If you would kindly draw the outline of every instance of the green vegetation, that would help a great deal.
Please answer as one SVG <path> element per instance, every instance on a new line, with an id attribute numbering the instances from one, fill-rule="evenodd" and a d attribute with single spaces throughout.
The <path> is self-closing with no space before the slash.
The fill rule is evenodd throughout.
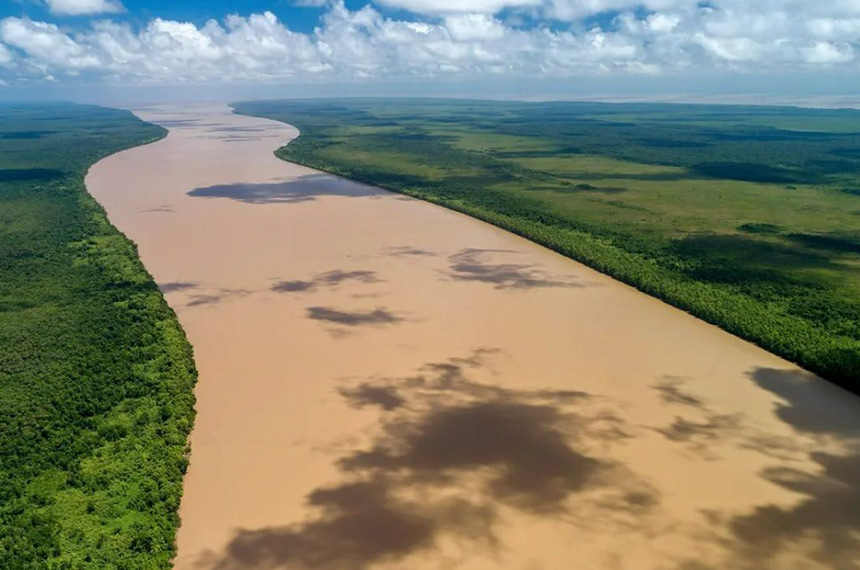
<path id="1" fill-rule="evenodd" d="M 183 471 L 186 466 L 186 441 L 193 419 L 193 386 L 196 376 L 191 349 L 174 315 L 139 260 L 134 245 L 109 224 L 104 212 L 85 191 L 83 177 L 88 166 L 110 153 L 163 137 L 165 130 L 142 122 L 128 112 L 68 104 L 44 106 L 0 105 L 0 423 L 0 569 L 151 569 L 171 567 Z"/>
<path id="2" fill-rule="evenodd" d="M 360 100 L 251 102 L 235 105 L 237 112 L 289 122 L 301 129 L 302 137 L 276 153 L 285 159 L 435 202 L 503 227 L 598 269 L 859 392 L 860 374 L 860 113 L 848 110 L 812 110 L 768 107 L 417 100 Z"/>

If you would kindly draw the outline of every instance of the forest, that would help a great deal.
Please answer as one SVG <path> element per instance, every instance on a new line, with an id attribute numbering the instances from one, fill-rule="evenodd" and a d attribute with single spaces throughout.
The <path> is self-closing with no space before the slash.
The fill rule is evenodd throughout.
<path id="1" fill-rule="evenodd" d="M 299 138 L 276 152 L 280 158 L 440 204 L 502 227 L 588 265 L 859 393 L 860 369 L 860 112 L 840 109 L 826 110 L 755 106 L 584 103 L 559 102 L 543 103 L 417 99 L 320 99 L 234 103 L 235 112 L 292 123 L 302 132 Z"/>
<path id="2" fill-rule="evenodd" d="M 166 130 L 140 121 L 129 112 L 74 104 L 0 105 L 0 430 L 0 569 L 169 569 L 174 552 L 183 474 L 187 465 L 187 438 L 193 422 L 195 370 L 191 348 L 175 316 L 139 260 L 134 244 L 109 223 L 104 211 L 86 192 L 83 178 L 89 166 L 109 154 L 164 137 Z"/>

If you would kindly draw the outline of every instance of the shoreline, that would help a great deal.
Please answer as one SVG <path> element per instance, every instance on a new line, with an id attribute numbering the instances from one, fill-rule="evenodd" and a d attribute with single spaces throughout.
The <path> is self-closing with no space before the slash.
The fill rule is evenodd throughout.
<path id="1" fill-rule="evenodd" d="M 654 570 L 706 555 L 728 567 L 741 563 L 750 541 L 732 529 L 764 507 L 793 514 L 809 499 L 761 475 L 769 469 L 790 468 L 816 478 L 823 469 L 815 454 L 849 455 L 860 428 L 857 399 L 742 340 L 572 260 L 468 215 L 285 162 L 271 154 L 273 142 L 296 133 L 283 124 L 230 113 L 220 108 L 142 112 L 140 117 L 172 128 L 166 140 L 107 158 L 93 167 L 86 184 L 117 226 L 139 245 L 140 257 L 162 288 L 194 347 L 199 371 L 197 416 L 182 506 L 176 568 L 356 567 L 429 569 L 447 562 L 478 570 L 539 565 L 548 569 L 576 566 Z M 814 544 L 798 543 L 774 530 L 767 538 L 779 546 L 780 560 L 814 564 Z M 830 410 L 815 431 L 796 419 L 822 409 Z M 721 513 L 721 520 L 701 516 L 707 510 Z"/>

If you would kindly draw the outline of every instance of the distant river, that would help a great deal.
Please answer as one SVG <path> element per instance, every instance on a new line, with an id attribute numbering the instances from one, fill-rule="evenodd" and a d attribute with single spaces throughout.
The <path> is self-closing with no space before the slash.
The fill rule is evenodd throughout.
<path id="1" fill-rule="evenodd" d="M 141 257 L 177 313 L 194 347 L 200 378 L 190 469 L 185 481 L 177 569 L 257 570 L 469 569 L 542 570 L 860 569 L 860 400 L 779 358 L 542 247 L 453 211 L 280 161 L 272 152 L 298 134 L 294 128 L 274 121 L 233 115 L 226 106 L 139 108 L 137 116 L 170 129 L 167 139 L 106 158 L 91 169 L 86 184 L 116 226 L 138 244 Z"/>

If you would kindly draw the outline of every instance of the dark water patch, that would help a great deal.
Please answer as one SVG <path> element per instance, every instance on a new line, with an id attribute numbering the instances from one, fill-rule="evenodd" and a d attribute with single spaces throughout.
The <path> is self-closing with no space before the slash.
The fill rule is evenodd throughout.
<path id="1" fill-rule="evenodd" d="M 683 380 L 675 378 L 668 378 L 651 387 L 660 394 L 661 399 L 664 403 L 681 405 L 703 410 L 704 402 L 700 398 L 688 392 L 682 388 Z"/>
<path id="2" fill-rule="evenodd" d="M 860 570 L 860 414 L 860 398 L 807 372 L 791 369 L 756 368 L 749 373 L 750 380 L 780 398 L 774 410 L 777 417 L 806 439 L 795 445 L 789 460 L 762 470 L 761 476 L 769 482 L 797 494 L 799 499 L 793 505 L 765 504 L 741 514 L 711 513 L 707 517 L 711 524 L 729 532 L 731 539 L 722 545 L 727 548 L 728 558 L 720 563 L 721 568 L 744 570 L 752 568 L 772 569 L 781 568 L 792 558 L 814 560 L 823 567 L 850 570 Z M 842 454 L 818 451 L 824 441 L 842 443 L 846 451 Z M 812 461 L 818 468 L 798 468 L 800 455 Z M 755 427 L 741 423 L 735 431 L 746 434 Z M 772 447 L 776 438 L 761 443 Z M 688 433 L 699 431 L 699 426 L 694 426 Z"/>
<path id="3" fill-rule="evenodd" d="M 195 189 L 188 192 L 188 196 L 207 198 L 227 198 L 251 204 L 296 203 L 314 200 L 321 196 L 367 197 L 385 195 L 384 191 L 323 174 L 309 174 L 292 181 L 266 183 L 218 185 Z"/>
<path id="4" fill-rule="evenodd" d="M 192 307 L 218 304 L 233 298 L 248 296 L 252 292 L 245 289 L 219 289 L 212 293 L 204 293 L 192 295 L 191 300 L 187 303 L 186 307 Z"/>
<path id="5" fill-rule="evenodd" d="M 276 130 L 266 127 L 253 127 L 231 126 L 216 126 L 213 128 L 207 129 L 208 132 L 223 133 L 247 133 L 266 132 Z"/>
<path id="6" fill-rule="evenodd" d="M 676 442 L 692 443 L 694 442 L 698 445 L 704 445 L 709 441 L 724 440 L 729 432 L 737 432 L 741 427 L 741 416 L 736 414 L 716 415 L 710 414 L 702 421 L 698 421 L 677 417 L 670 425 L 657 430 L 669 439 Z"/>
<path id="7" fill-rule="evenodd" d="M 291 280 L 293 281 L 279 281 L 272 285 L 271 290 L 282 293 L 297 292 L 301 292 L 313 290 L 317 284 L 311 281 Z"/>
<path id="8" fill-rule="evenodd" d="M 377 272 L 365 270 L 333 270 L 328 272 L 315 275 L 311 280 L 285 280 L 276 282 L 271 288 L 273 291 L 283 293 L 313 291 L 322 287 L 335 288 L 346 282 L 355 282 L 365 284 L 381 283 L 383 280 L 379 278 Z"/>
<path id="9" fill-rule="evenodd" d="M 405 400 L 400 396 L 397 390 L 394 386 L 386 385 L 376 385 L 369 383 L 363 383 L 354 388 L 344 388 L 338 391 L 353 407 L 360 408 L 375 405 L 387 411 L 393 410 L 405 404 Z"/>
<path id="10" fill-rule="evenodd" d="M 752 513 L 734 517 L 729 526 L 747 558 L 765 562 L 813 536 L 815 545 L 812 557 L 827 567 L 854 570 L 860 568 L 860 414 L 860 398 L 838 387 L 823 381 L 803 371 L 757 368 L 749 376 L 756 384 L 780 397 L 782 401 L 774 409 L 777 416 L 800 433 L 816 436 L 828 436 L 848 443 L 855 451 L 842 455 L 818 452 L 810 453 L 810 459 L 820 466 L 820 470 L 812 473 L 785 467 L 765 469 L 763 475 L 768 481 L 805 496 L 796 506 L 769 505 L 756 508 Z"/>
<path id="11" fill-rule="evenodd" d="M 827 568 L 846 570 L 860 570 L 860 453 L 841 456 L 814 452 L 811 457 L 821 468 L 820 472 L 810 473 L 790 468 L 766 469 L 763 476 L 773 483 L 804 496 L 797 506 L 788 507 L 775 505 L 758 507 L 752 513 L 736 517 L 731 522 L 729 527 L 741 548 L 742 557 L 767 567 L 782 553 L 793 550 L 798 544 L 814 542 L 810 556 Z"/>
<path id="12" fill-rule="evenodd" d="M 56 169 L 34 168 L 29 168 L 25 169 L 0 169 L 0 182 L 37 181 L 44 181 L 57 179 L 64 176 L 64 172 Z"/>
<path id="13" fill-rule="evenodd" d="M 425 364 L 412 377 L 369 380 L 339 391 L 351 407 L 379 406 L 380 417 L 376 433 L 365 448 L 348 453 L 337 461 L 342 481 L 313 490 L 306 498 L 313 515 L 304 522 L 257 530 L 240 530 L 223 553 L 209 556 L 205 563 L 220 570 L 239 570 L 273 568 L 304 568 L 366 570 L 383 563 L 405 563 L 406 557 L 435 550 L 443 539 L 454 539 L 461 547 L 494 555 L 504 551 L 496 531 L 505 522 L 497 511 L 500 504 L 530 516 L 569 519 L 576 524 L 618 525 L 627 532 L 659 505 L 657 492 L 621 465 L 582 448 L 582 444 L 608 432 L 598 425 L 607 418 L 577 408 L 592 401 L 587 394 L 552 390 L 515 390 L 469 380 L 469 372 L 485 366 L 496 350 L 480 348 L 467 356 Z M 617 523 L 619 511 L 625 513 L 625 522 Z"/>
<path id="14" fill-rule="evenodd" d="M 382 281 L 378 276 L 377 272 L 365 270 L 353 270 L 349 271 L 339 270 L 333 270 L 322 274 L 315 277 L 315 282 L 331 286 L 336 286 L 347 281 L 354 281 L 367 284 L 372 283 L 378 283 Z"/>
<path id="15" fill-rule="evenodd" d="M 161 126 L 166 127 L 200 126 L 202 126 L 202 119 L 182 119 L 160 120 L 156 119 L 152 121 Z"/>
<path id="16" fill-rule="evenodd" d="M 224 296 L 219 294 L 202 294 L 198 295 L 194 295 L 187 305 L 190 307 L 213 304 L 216 304 L 220 302 L 224 299 Z"/>
<path id="17" fill-rule="evenodd" d="M 408 246 L 398 246 L 394 247 L 388 248 L 388 253 L 393 256 L 425 256 L 431 257 L 439 255 L 434 252 L 419 248 Z"/>
<path id="18" fill-rule="evenodd" d="M 431 549 L 443 533 L 492 544 L 494 538 L 485 531 L 496 520 L 496 512 L 490 505 L 478 506 L 453 500 L 434 504 L 420 503 L 393 497 L 391 481 L 379 479 L 347 483 L 314 491 L 308 498 L 308 505 L 322 512 L 319 519 L 303 524 L 257 530 L 240 530 L 230 543 L 225 554 L 213 567 L 217 570 L 240 570 L 286 568 L 364 570 L 380 563 L 394 563 L 411 554 Z"/>
<path id="19" fill-rule="evenodd" d="M 169 293 L 194 289 L 198 287 L 198 284 L 194 282 L 166 282 L 158 285 L 159 289 L 164 293 Z"/>
<path id="20" fill-rule="evenodd" d="M 801 371 L 766 368 L 758 368 L 750 374 L 750 378 L 760 387 L 780 397 L 784 402 L 776 405 L 775 412 L 780 419 L 800 432 L 827 435 L 839 438 L 860 439 L 860 398 L 842 388 L 821 380 L 809 373 Z"/>
<path id="21" fill-rule="evenodd" d="M 449 256 L 449 267 L 448 276 L 459 281 L 472 281 L 490 284 L 499 289 L 515 289 L 522 290 L 536 288 L 559 287 L 579 287 L 583 284 L 571 280 L 552 277 L 532 265 L 511 263 L 494 263 L 490 258 L 495 254 L 511 255 L 517 253 L 509 250 L 467 248 Z"/>
<path id="22" fill-rule="evenodd" d="M 493 471 L 487 490 L 494 498 L 532 512 L 545 513 L 564 511 L 564 498 L 594 483 L 592 479 L 601 465 L 599 461 L 575 450 L 568 444 L 567 436 L 557 428 L 561 419 L 560 412 L 555 406 L 501 401 L 469 403 L 433 411 L 410 426 L 400 434 L 387 434 L 391 437 L 370 450 L 358 453 L 341 461 L 345 470 L 358 472 L 386 470 L 407 471 L 423 480 L 436 479 L 442 484 L 456 476 L 458 472 L 473 470 Z"/>
<path id="23" fill-rule="evenodd" d="M 171 205 L 160 205 L 155 207 L 139 210 L 140 213 L 171 213 L 174 211 L 174 207 Z"/>
<path id="24" fill-rule="evenodd" d="M 312 319 L 350 327 L 398 324 L 405 320 L 396 314 L 383 308 L 378 308 L 368 311 L 350 311 L 340 310 L 328 307 L 315 306 L 307 308 L 307 316 Z"/>
<path id="25" fill-rule="evenodd" d="M 671 441 L 685 446 L 687 450 L 706 460 L 717 459 L 719 446 L 728 445 L 742 449 L 750 450 L 781 461 L 794 461 L 801 457 L 804 453 L 797 443 L 788 438 L 775 436 L 757 427 L 742 413 L 727 413 L 716 410 L 703 399 L 693 393 L 685 387 L 685 380 L 680 378 L 666 378 L 651 387 L 658 392 L 663 403 L 678 410 L 684 410 L 684 415 L 678 415 L 667 425 L 652 429 Z"/>

